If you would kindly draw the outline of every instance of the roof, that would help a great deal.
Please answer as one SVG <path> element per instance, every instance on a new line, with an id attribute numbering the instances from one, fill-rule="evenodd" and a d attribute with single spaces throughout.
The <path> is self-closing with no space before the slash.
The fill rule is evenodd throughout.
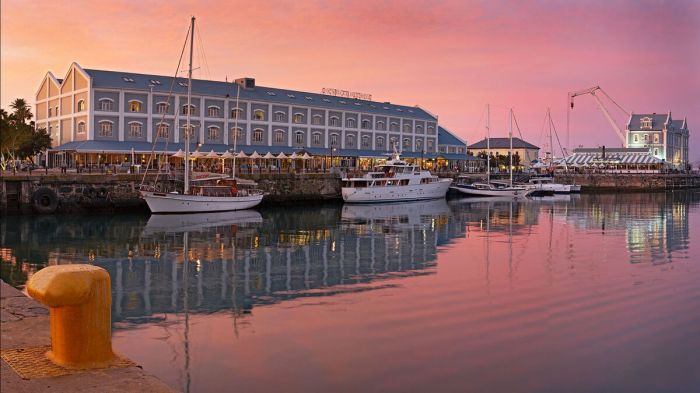
<path id="1" fill-rule="evenodd" d="M 441 126 L 438 126 L 438 145 L 449 145 L 466 146 L 466 143 L 457 137 L 452 133 L 448 130 Z"/>
<path id="2" fill-rule="evenodd" d="M 644 118 L 652 118 L 652 126 L 650 130 L 654 130 L 660 131 L 663 130 L 665 124 L 669 118 L 671 114 L 659 114 L 653 113 L 651 114 L 632 114 L 628 123 L 628 129 L 633 130 L 642 130 L 641 121 Z M 646 130 L 649 130 L 647 127 Z"/>
<path id="3" fill-rule="evenodd" d="M 576 149 L 574 153 L 565 159 L 567 165 L 576 166 L 587 166 L 595 164 L 604 164 L 608 163 L 613 164 L 661 164 L 665 161 L 651 155 L 647 149 L 606 149 L 605 159 L 602 155 L 602 149 Z"/>
<path id="4" fill-rule="evenodd" d="M 510 148 L 510 142 L 509 138 L 490 138 L 489 143 L 491 149 L 506 149 Z M 534 145 L 519 138 L 514 137 L 512 138 L 513 144 L 513 148 L 516 149 L 522 148 L 529 149 L 535 149 L 539 150 L 540 148 Z M 487 149 L 487 141 L 488 140 L 484 139 L 473 144 L 468 146 L 468 149 Z"/>
<path id="5" fill-rule="evenodd" d="M 437 121 L 436 117 L 421 108 L 394 104 L 325 95 L 322 94 L 259 86 L 252 88 L 240 88 L 240 100 L 273 102 L 287 105 L 314 106 L 330 109 L 341 110 L 351 110 L 385 116 L 406 117 L 429 121 Z M 168 76 L 134 73 L 128 72 L 85 69 L 92 79 L 93 88 L 107 88 L 150 91 L 152 85 L 154 92 L 169 94 L 172 85 L 174 94 L 187 94 L 186 78 L 176 78 L 174 85 L 173 78 Z M 236 83 L 208 80 L 192 79 L 192 94 L 236 98 L 238 87 Z"/>

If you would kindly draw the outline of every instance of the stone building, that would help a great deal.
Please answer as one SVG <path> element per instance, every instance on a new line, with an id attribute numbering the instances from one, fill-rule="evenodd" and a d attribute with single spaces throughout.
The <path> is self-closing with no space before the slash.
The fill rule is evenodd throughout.
<path id="1" fill-rule="evenodd" d="M 652 156 L 662 160 L 678 169 L 684 168 L 688 163 L 688 148 L 689 132 L 687 123 L 687 119 L 679 120 L 673 120 L 670 111 L 666 114 L 632 114 L 626 126 L 627 136 L 627 148 L 646 148 Z"/>

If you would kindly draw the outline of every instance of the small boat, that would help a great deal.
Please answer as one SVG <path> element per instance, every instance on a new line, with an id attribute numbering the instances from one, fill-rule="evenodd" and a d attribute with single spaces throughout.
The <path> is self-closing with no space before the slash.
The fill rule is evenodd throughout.
<path id="1" fill-rule="evenodd" d="M 441 178 L 421 169 L 415 165 L 411 165 L 400 159 L 399 153 L 395 150 L 386 164 L 377 166 L 374 170 L 361 177 L 343 178 L 341 191 L 344 202 L 353 203 L 367 203 L 411 201 L 444 198 L 452 181 L 451 179 Z"/>
<path id="2" fill-rule="evenodd" d="M 146 202 L 152 213 L 194 213 L 228 211 L 248 209 L 258 205 L 262 201 L 263 195 L 261 191 L 253 189 L 238 189 L 234 171 L 233 178 L 227 183 L 221 183 L 214 185 L 190 186 L 190 133 L 185 131 L 184 174 L 184 188 L 183 193 L 173 192 L 167 193 L 147 190 L 141 191 L 141 196 Z M 192 71 L 192 46 L 194 41 L 195 23 L 196 18 L 192 17 L 189 35 L 190 43 L 190 52 L 187 87 L 187 107 L 190 107 L 191 101 Z M 186 129 L 190 130 L 190 113 L 188 110 L 186 118 Z M 235 171 L 235 160 L 233 167 Z"/>
<path id="3" fill-rule="evenodd" d="M 527 185 L 533 186 L 536 192 L 544 193 L 565 194 L 569 194 L 571 191 L 571 185 L 555 183 L 553 178 L 550 176 L 532 176 L 528 181 Z"/>

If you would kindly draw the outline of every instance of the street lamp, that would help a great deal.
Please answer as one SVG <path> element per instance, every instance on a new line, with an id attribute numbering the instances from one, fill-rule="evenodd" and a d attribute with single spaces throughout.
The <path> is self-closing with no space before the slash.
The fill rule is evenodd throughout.
<path id="1" fill-rule="evenodd" d="M 333 153 L 336 152 L 336 147 L 332 147 L 331 149 L 330 164 L 331 168 L 333 168 Z"/>
<path id="2" fill-rule="evenodd" d="M 421 149 L 421 162 L 420 167 L 421 165 L 421 170 L 425 169 L 424 168 L 424 158 L 425 150 L 423 149 Z"/>

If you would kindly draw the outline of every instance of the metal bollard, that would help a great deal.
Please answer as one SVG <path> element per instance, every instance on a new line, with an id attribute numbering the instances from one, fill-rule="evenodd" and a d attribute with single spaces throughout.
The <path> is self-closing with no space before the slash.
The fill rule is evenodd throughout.
<path id="1" fill-rule="evenodd" d="M 111 344 L 111 295 L 110 278 L 107 271 L 99 267 L 83 264 L 49 266 L 37 272 L 28 283 L 28 292 L 31 297 L 50 307 L 50 320 L 52 349 L 46 355 L 51 361 L 65 368 L 83 369 L 108 367 L 115 359 Z"/>

